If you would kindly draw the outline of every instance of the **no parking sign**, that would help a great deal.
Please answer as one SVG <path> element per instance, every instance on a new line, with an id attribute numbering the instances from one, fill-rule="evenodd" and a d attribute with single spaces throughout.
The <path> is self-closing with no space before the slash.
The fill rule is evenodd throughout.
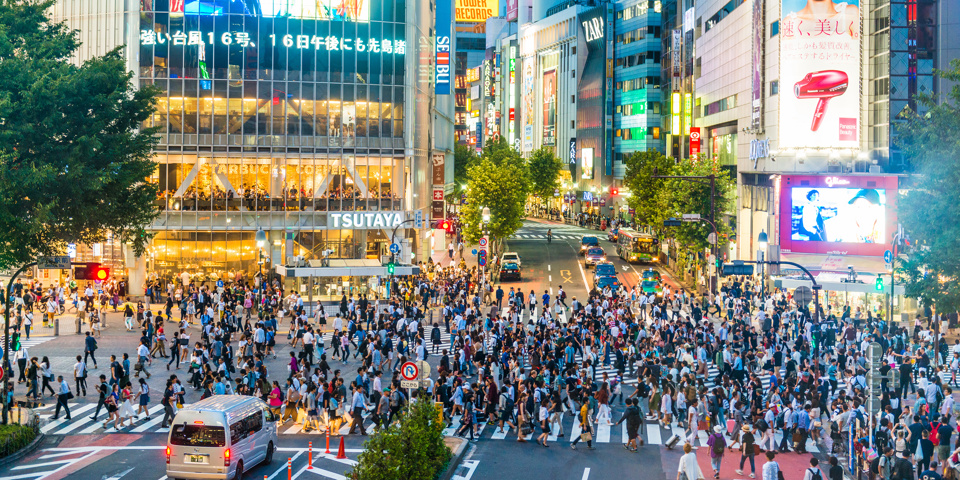
<path id="1" fill-rule="evenodd" d="M 416 363 L 408 361 L 402 364 L 400 372 L 401 376 L 401 388 L 419 388 L 419 368 Z"/>

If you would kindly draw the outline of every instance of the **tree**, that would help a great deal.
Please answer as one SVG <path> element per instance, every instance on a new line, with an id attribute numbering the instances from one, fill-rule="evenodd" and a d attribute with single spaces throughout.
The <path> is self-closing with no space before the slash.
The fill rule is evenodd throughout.
<path id="1" fill-rule="evenodd" d="M 528 168 L 531 186 L 531 194 L 539 198 L 544 201 L 554 197 L 555 192 L 559 187 L 559 175 L 563 165 L 559 158 L 555 156 L 552 150 L 545 147 L 541 147 L 533 152 L 528 161 Z"/>
<path id="2" fill-rule="evenodd" d="M 479 157 L 476 153 L 474 148 L 469 146 L 457 143 L 455 146 L 454 157 L 454 185 L 452 199 L 459 199 L 465 190 L 465 186 L 468 181 L 468 169 L 478 161 Z"/>
<path id="3" fill-rule="evenodd" d="M 668 210 L 670 202 L 670 193 L 666 187 L 666 179 L 653 178 L 654 171 L 661 175 L 669 175 L 673 170 L 675 164 L 674 160 L 655 150 L 650 150 L 643 152 L 636 152 L 626 160 L 626 174 L 624 183 L 631 193 L 627 200 L 629 207 L 635 209 L 634 217 L 639 225 L 647 225 L 653 227 L 656 232 L 661 232 L 663 228 L 663 221 L 670 216 Z"/>
<path id="4" fill-rule="evenodd" d="M 373 434 L 365 444 L 365 451 L 361 453 L 355 466 L 346 476 L 354 480 L 385 480 L 434 479 L 448 463 L 451 457 L 451 453 L 444 443 L 442 431 L 445 426 L 439 417 L 433 403 L 427 395 L 421 395 L 416 398 L 394 423 L 387 428 Z"/>
<path id="5" fill-rule="evenodd" d="M 713 209 L 711 209 L 711 188 L 707 179 L 669 179 L 665 188 L 670 192 L 668 206 L 669 216 L 678 217 L 684 214 L 700 214 L 702 218 L 713 220 L 716 224 L 719 234 L 729 233 L 730 229 L 720 218 L 723 212 L 731 211 L 734 207 L 736 183 L 727 171 L 723 170 L 717 158 L 702 158 L 697 160 L 685 159 L 676 164 L 670 175 L 683 176 L 704 176 L 715 175 L 715 194 Z M 708 235 L 713 232 L 713 227 L 706 222 L 688 222 L 672 229 L 673 237 L 681 243 L 697 251 L 702 251 L 709 246 L 707 239 Z"/>
<path id="6" fill-rule="evenodd" d="M 46 13 L 56 0 L 0 2 L 0 176 L 0 268 L 19 267 L 38 256 L 63 252 L 68 242 L 87 243 L 101 242 L 110 231 L 142 254 L 148 240 L 144 229 L 157 217 L 158 210 L 154 203 L 158 187 L 148 181 L 156 167 L 150 156 L 156 140 L 156 129 L 140 127 L 154 111 L 155 88 L 135 89 L 120 49 L 76 66 L 69 61 L 79 46 L 76 32 L 50 20 Z"/>
<path id="7" fill-rule="evenodd" d="M 527 167 L 524 161 L 515 150 L 508 146 L 503 139 L 487 143 L 478 162 L 468 170 L 467 204 L 461 209 L 461 221 L 464 227 L 463 232 L 468 242 L 475 242 L 483 235 L 482 211 L 484 206 L 490 209 L 490 221 L 487 226 L 489 232 L 494 238 L 494 253 L 499 241 L 512 235 L 522 226 L 525 202 L 530 189 Z"/>
<path id="8" fill-rule="evenodd" d="M 960 141 L 956 138 L 960 128 L 960 84 L 955 83 L 941 103 L 933 95 L 921 94 L 916 96 L 917 103 L 924 111 L 922 115 L 914 112 L 904 113 L 905 120 L 897 129 L 897 143 L 915 168 L 914 185 L 901 193 L 897 216 L 915 246 L 897 270 L 905 280 L 906 296 L 917 297 L 927 306 L 935 307 L 940 313 L 960 310 L 960 264 L 957 260 L 957 253 L 960 249 L 960 190 L 956 189 L 960 181 Z M 953 60 L 948 70 L 936 72 L 940 77 L 951 82 L 960 82 L 960 61 Z"/>

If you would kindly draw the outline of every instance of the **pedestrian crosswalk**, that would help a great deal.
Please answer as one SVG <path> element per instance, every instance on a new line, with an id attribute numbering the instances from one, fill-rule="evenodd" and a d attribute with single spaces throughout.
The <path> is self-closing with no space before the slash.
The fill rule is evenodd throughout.
<path id="1" fill-rule="evenodd" d="M 20 339 L 21 347 L 25 347 L 29 350 L 31 348 L 57 338 L 53 336 L 32 336 L 31 338 L 27 338 L 21 335 Z M 0 349 L 4 344 L 5 346 L 7 341 L 5 336 L 0 336 Z"/>
<path id="2" fill-rule="evenodd" d="M 516 233 L 513 238 L 516 239 L 537 239 L 546 240 L 548 236 L 544 233 L 542 234 L 536 233 Z M 584 235 L 579 234 L 553 233 L 552 236 L 554 240 L 580 240 Z"/>

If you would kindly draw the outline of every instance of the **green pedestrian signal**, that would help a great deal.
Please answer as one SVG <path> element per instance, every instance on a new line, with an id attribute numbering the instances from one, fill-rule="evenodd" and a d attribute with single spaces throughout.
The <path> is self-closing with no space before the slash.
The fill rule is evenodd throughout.
<path id="1" fill-rule="evenodd" d="M 875 284 L 875 290 L 878 291 L 884 291 L 884 278 L 880 276 L 879 275 L 876 279 Z"/>
<path id="2" fill-rule="evenodd" d="M 390 275 L 394 275 L 395 271 L 395 264 L 391 262 L 387 264 L 387 273 Z"/>
<path id="3" fill-rule="evenodd" d="M 12 337 L 11 350 L 14 351 L 20 351 L 21 347 L 20 336 L 19 334 L 14 334 Z"/>

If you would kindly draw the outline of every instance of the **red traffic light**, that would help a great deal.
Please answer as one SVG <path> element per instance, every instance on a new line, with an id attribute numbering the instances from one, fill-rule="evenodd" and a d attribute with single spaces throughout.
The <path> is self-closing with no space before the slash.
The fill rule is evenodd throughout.
<path id="1" fill-rule="evenodd" d="M 104 281 L 108 279 L 110 275 L 110 269 L 102 266 L 98 263 L 89 263 L 85 264 L 77 264 L 74 270 L 74 278 L 77 280 L 83 280 Z"/>
<path id="2" fill-rule="evenodd" d="M 615 196 L 619 194 L 619 191 L 617 187 L 611 187 L 610 192 L 612 196 Z"/>
<path id="3" fill-rule="evenodd" d="M 99 281 L 103 281 L 108 279 L 110 274 L 110 269 L 103 267 L 97 267 L 92 270 L 92 280 Z"/>

